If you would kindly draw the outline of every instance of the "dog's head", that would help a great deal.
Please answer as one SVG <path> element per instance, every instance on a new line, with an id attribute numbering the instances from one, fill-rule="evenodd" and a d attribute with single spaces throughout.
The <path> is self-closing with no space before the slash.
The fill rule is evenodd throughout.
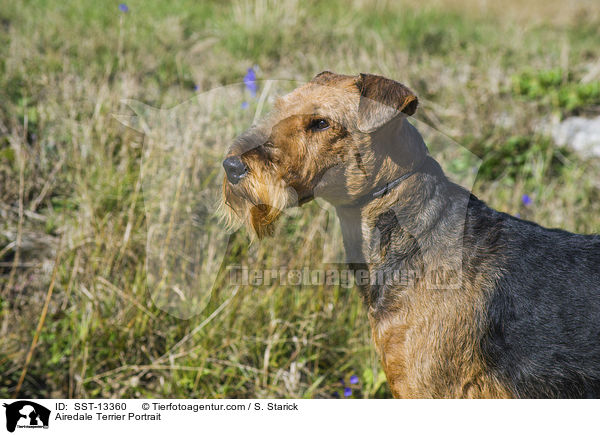
<path id="1" fill-rule="evenodd" d="M 270 233 L 273 223 L 285 208 L 305 203 L 317 195 L 336 205 L 349 204 L 375 187 L 392 179 L 397 174 L 413 168 L 422 157 L 424 150 L 423 142 L 414 140 L 411 126 L 403 119 L 415 112 L 418 102 L 417 98 L 409 88 L 395 81 L 375 75 L 363 74 L 356 76 L 340 75 L 326 71 L 321 73 L 308 83 L 276 101 L 273 111 L 262 120 L 235 140 L 223 163 L 225 173 L 223 193 L 226 215 L 231 220 L 244 222 L 260 237 Z"/>

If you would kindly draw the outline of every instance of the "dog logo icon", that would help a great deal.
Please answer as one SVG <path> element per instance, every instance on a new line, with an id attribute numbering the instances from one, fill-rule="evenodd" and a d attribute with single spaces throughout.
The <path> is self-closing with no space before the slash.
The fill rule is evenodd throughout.
<path id="1" fill-rule="evenodd" d="M 43 406 L 31 401 L 21 400 L 8 404 L 2 404 L 6 409 L 6 427 L 9 432 L 14 432 L 16 428 L 48 428 L 50 415 L 51 411 Z"/>

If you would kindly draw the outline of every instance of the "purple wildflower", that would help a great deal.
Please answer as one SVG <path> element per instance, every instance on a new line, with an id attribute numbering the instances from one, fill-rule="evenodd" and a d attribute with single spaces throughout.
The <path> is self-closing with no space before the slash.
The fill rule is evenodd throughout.
<path id="1" fill-rule="evenodd" d="M 247 73 L 244 77 L 243 82 L 253 98 L 257 95 L 258 86 L 256 82 L 256 74 L 253 68 L 248 68 Z"/>
<path id="2" fill-rule="evenodd" d="M 532 200 L 530 196 L 526 194 L 525 193 L 522 197 L 522 201 L 525 206 L 527 206 L 531 205 L 533 201 Z"/>
<path id="3" fill-rule="evenodd" d="M 249 107 L 249 103 L 246 101 L 245 101 L 241 103 L 241 108 L 245 110 L 246 109 Z"/>
<path id="4" fill-rule="evenodd" d="M 359 380 L 358 376 L 354 375 L 353 374 L 350 378 L 350 384 L 356 384 L 360 381 Z"/>
<path id="5" fill-rule="evenodd" d="M 338 392 L 336 390 L 333 394 L 334 399 L 335 398 L 339 398 L 340 396 Z"/>
<path id="6" fill-rule="evenodd" d="M 127 5 L 123 3 L 120 3 L 118 7 L 121 12 L 125 13 L 129 12 L 129 9 Z"/>
<path id="7" fill-rule="evenodd" d="M 352 395 L 352 391 L 351 388 L 347 387 L 345 388 L 344 389 L 344 397 L 350 397 Z"/>

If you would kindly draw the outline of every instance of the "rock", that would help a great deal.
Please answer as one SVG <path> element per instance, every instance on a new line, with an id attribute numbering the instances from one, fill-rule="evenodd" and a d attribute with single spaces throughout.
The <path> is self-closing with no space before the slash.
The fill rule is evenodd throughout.
<path id="1" fill-rule="evenodd" d="M 552 128 L 552 136 L 555 142 L 559 145 L 569 147 L 579 154 L 584 157 L 592 157 L 590 156 L 600 157 L 600 117 L 590 119 L 579 117 L 572 117 L 566 119 Z"/>

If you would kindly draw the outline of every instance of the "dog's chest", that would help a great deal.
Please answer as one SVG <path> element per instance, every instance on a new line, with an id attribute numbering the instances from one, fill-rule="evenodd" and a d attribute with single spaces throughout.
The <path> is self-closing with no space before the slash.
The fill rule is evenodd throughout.
<path id="1" fill-rule="evenodd" d="M 426 319 L 417 322 L 406 310 L 405 313 L 379 320 L 369 315 L 374 343 L 380 356 L 381 362 L 393 395 L 397 398 L 507 398 L 512 396 L 495 378 L 489 376 L 481 364 L 475 350 L 470 348 L 469 341 L 453 340 L 443 333 L 449 333 L 440 323 Z"/>

